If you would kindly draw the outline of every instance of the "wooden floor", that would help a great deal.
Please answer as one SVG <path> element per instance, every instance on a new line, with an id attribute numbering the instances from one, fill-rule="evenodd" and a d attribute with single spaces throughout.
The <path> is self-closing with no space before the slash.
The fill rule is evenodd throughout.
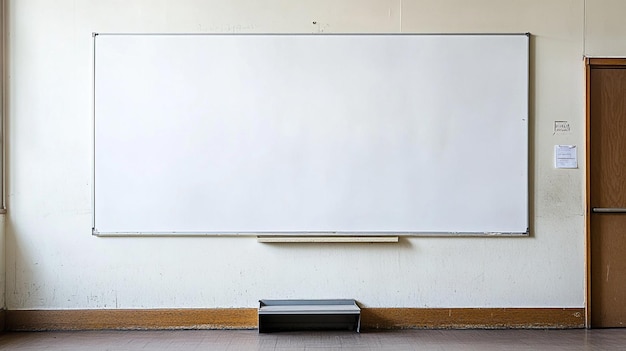
<path id="1" fill-rule="evenodd" d="M 122 351 L 139 350 L 286 350 L 316 350 L 320 351 L 333 350 L 436 350 L 440 351 L 453 350 L 507 350 L 511 351 L 532 350 L 626 350 L 626 329 L 602 329 L 590 330 L 578 329 L 576 330 L 414 330 L 372 331 L 360 333 L 328 331 L 322 332 L 292 332 L 260 334 L 255 330 L 191 330 L 169 331 L 90 331 L 68 332 L 17 332 L 0 334 L 0 350 L 118 350 Z"/>

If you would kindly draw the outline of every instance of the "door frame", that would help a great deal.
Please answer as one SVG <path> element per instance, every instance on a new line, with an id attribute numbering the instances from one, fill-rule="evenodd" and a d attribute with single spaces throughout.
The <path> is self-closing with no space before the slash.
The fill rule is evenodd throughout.
<path id="1" fill-rule="evenodd" d="M 595 68 L 608 68 L 613 67 L 626 69 L 626 58 L 622 57 L 585 57 L 585 82 L 586 86 L 585 97 L 585 188 L 585 325 L 587 329 L 591 329 L 591 311 L 593 306 L 591 306 L 591 211 L 590 198 L 591 194 L 590 185 L 590 117 L 591 75 L 591 70 Z"/>

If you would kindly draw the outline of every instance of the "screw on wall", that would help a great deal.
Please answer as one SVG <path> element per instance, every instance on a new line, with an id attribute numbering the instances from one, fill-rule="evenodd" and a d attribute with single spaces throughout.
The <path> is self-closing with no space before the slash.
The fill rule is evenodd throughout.
<path id="1" fill-rule="evenodd" d="M 313 22 L 312 20 L 312 24 L 317 27 L 316 30 L 317 33 L 323 33 L 329 26 L 329 24 L 325 24 L 319 23 L 320 22 L 314 20 Z"/>

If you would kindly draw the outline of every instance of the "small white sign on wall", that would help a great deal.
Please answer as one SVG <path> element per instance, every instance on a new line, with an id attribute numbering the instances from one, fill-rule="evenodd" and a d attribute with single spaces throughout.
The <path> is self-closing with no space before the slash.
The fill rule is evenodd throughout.
<path id="1" fill-rule="evenodd" d="M 571 129 L 570 125 L 568 121 L 554 121 L 554 126 L 553 133 L 556 134 L 570 134 L 571 130 Z"/>
<path id="2" fill-rule="evenodd" d="M 573 169 L 578 168 L 577 159 L 577 147 L 574 145 L 555 145 L 555 151 L 554 149 L 555 159 L 555 168 L 560 169 Z"/>

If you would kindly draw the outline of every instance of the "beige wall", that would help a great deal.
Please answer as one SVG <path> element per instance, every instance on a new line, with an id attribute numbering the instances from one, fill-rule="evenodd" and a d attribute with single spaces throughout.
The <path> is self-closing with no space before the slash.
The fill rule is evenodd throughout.
<path id="1" fill-rule="evenodd" d="M 624 15 L 626 12 L 626 2 L 619 0 L 586 0 L 586 7 L 585 36 L 585 54 L 589 56 L 626 56 L 626 24 L 624 20 Z"/>
<path id="2" fill-rule="evenodd" d="M 259 1 L 141 0 L 79 1 L 9 0 L 8 148 L 8 206 L 6 242 L 6 303 L 9 309 L 248 307 L 255 307 L 259 298 L 354 298 L 369 307 L 579 307 L 584 305 L 584 164 L 577 170 L 556 170 L 553 166 L 554 144 L 578 144 L 582 161 L 584 145 L 584 53 L 595 55 L 626 55 L 626 46 L 619 38 L 626 33 L 626 26 L 619 16 L 626 8 L 620 0 L 530 0 L 425 0 Z M 527 238 L 403 238 L 398 245 L 326 244 L 266 246 L 251 238 L 98 238 L 91 236 L 91 32 L 407 32 L 531 32 L 531 237 Z M 570 121 L 571 133 L 553 134 L 555 120 Z"/>
<path id="3" fill-rule="evenodd" d="M 5 214 L 0 214 L 0 310 L 5 308 L 5 285 L 6 287 L 5 270 L 5 218 Z M 4 43 L 5 33 L 4 26 L 6 22 L 4 15 L 4 1 L 0 0 L 0 35 L 1 37 L 0 42 L 3 46 L 0 50 L 1 57 L 0 61 L 2 64 L 2 72 L 0 75 L 4 82 Z M 4 118 L 4 99 L 0 99 L 0 118 Z M 4 84 L 0 89 L 0 94 L 4 94 Z M 0 160 L 4 161 L 4 152 L 1 153 Z M 0 187 L 1 189 L 4 183 L 0 180 Z M 4 144 L 4 140 L 1 140 L 0 143 Z M 4 202 L 0 199 L 0 203 Z M 4 194 L 1 195 L 4 199 Z"/>

